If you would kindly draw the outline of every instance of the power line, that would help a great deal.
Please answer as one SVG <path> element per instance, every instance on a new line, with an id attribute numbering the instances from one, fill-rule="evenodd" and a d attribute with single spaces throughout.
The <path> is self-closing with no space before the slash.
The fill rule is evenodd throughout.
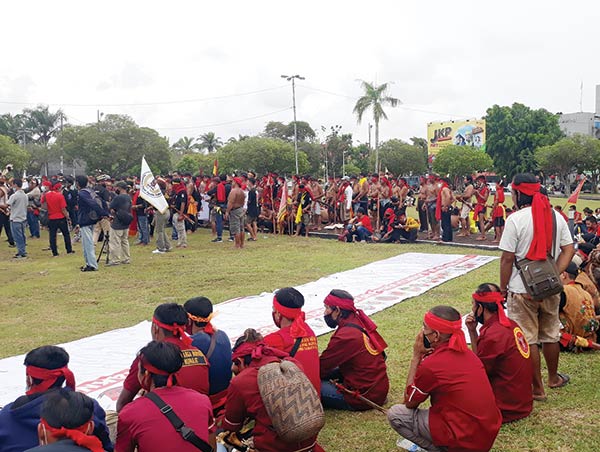
<path id="1" fill-rule="evenodd" d="M 286 108 L 275 111 L 241 119 L 231 121 L 209 124 L 202 125 L 196 126 L 174 127 L 154 127 L 154 129 L 161 130 L 173 130 L 194 129 L 198 129 L 232 124 L 251 120 L 265 117 L 277 114 L 291 109 L 291 107 L 286 107 Z"/>
<path id="2" fill-rule="evenodd" d="M 227 95 L 209 97 L 203 98 L 179 100 L 135 103 L 103 103 L 93 104 L 65 103 L 24 102 L 16 101 L 4 101 L 0 100 L 0 104 L 21 105 L 43 105 L 63 107 L 127 107 L 144 106 L 167 105 L 190 103 L 195 103 L 222 99 L 252 95 L 276 90 L 286 88 L 288 85 L 281 85 L 279 86 L 252 91 Z"/>

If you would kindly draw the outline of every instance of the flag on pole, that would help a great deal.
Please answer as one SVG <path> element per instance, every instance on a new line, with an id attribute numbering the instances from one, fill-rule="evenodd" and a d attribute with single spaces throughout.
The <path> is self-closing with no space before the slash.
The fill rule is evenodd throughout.
<path id="1" fill-rule="evenodd" d="M 218 176 L 218 159 L 215 159 L 214 162 L 212 174 L 214 176 Z"/>
<path id="2" fill-rule="evenodd" d="M 586 180 L 586 177 L 582 177 L 578 185 L 567 201 L 567 204 L 576 204 L 581 190 Z"/>
<path id="3" fill-rule="evenodd" d="M 156 180 L 144 157 L 142 159 L 140 181 L 140 196 L 158 210 L 159 212 L 164 214 L 168 209 L 168 204 L 158 185 Z"/>
<path id="4" fill-rule="evenodd" d="M 289 200 L 289 195 L 287 185 L 287 181 L 284 180 L 282 187 L 282 192 L 278 211 L 277 216 L 277 220 L 280 224 L 284 219 L 287 212 L 287 207 Z"/>

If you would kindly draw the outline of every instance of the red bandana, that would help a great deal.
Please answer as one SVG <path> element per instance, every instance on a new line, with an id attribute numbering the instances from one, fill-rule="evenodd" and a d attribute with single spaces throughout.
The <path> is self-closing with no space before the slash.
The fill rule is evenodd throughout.
<path id="1" fill-rule="evenodd" d="M 498 315 L 500 324 L 506 327 L 510 327 L 511 326 L 510 322 L 506 316 L 505 311 L 503 305 L 504 300 L 504 296 L 499 292 L 476 292 L 472 294 L 472 297 L 475 301 L 485 303 L 495 303 L 498 308 Z"/>
<path id="2" fill-rule="evenodd" d="M 273 356 L 282 359 L 289 356 L 288 354 L 280 350 L 268 346 L 261 342 L 255 342 L 253 343 L 248 342 L 240 344 L 232 354 L 232 362 L 249 355 L 253 361 L 259 361 L 262 357 Z"/>
<path id="3" fill-rule="evenodd" d="M 449 321 L 441 318 L 428 311 L 424 317 L 424 321 L 427 326 L 433 330 L 446 334 L 450 334 L 452 335 L 449 342 L 449 347 L 454 350 L 461 352 L 464 352 L 468 350 L 463 330 L 462 329 L 462 320 L 460 319 L 456 321 Z"/>
<path id="4" fill-rule="evenodd" d="M 142 355 L 140 356 L 142 367 L 151 373 L 157 375 L 168 376 L 166 387 L 173 387 L 173 375 L 161 369 L 159 369 L 154 366 Z"/>
<path id="5" fill-rule="evenodd" d="M 75 379 L 73 374 L 67 366 L 56 369 L 48 369 L 31 366 L 26 366 L 26 375 L 36 379 L 42 380 L 41 384 L 36 385 L 27 391 L 26 394 L 29 395 L 36 393 L 47 391 L 56 381 L 61 376 L 65 377 L 66 386 L 74 390 L 75 390 Z"/>
<path id="6" fill-rule="evenodd" d="M 88 427 L 88 423 L 85 424 L 77 428 L 72 429 L 68 429 L 64 427 L 59 428 L 51 427 L 45 419 L 41 418 L 40 423 L 45 429 L 48 432 L 54 437 L 59 438 L 68 438 L 74 441 L 79 446 L 88 449 L 93 452 L 104 452 L 101 441 L 95 436 L 86 434 L 86 431 Z"/>
<path id="7" fill-rule="evenodd" d="M 528 252 L 526 258 L 532 260 L 546 260 L 549 252 L 552 246 L 553 214 L 547 197 L 540 193 L 540 183 L 524 183 L 520 184 L 513 184 L 512 188 L 528 196 L 533 197 L 531 208 L 532 208 L 533 226 L 534 232 L 533 239 Z"/>
<path id="8" fill-rule="evenodd" d="M 277 300 L 275 296 L 273 299 L 273 306 L 275 310 L 285 317 L 289 319 L 294 319 L 290 328 L 290 333 L 293 338 L 303 337 L 307 337 L 309 333 L 307 326 L 305 322 L 305 315 L 303 311 L 299 308 L 291 308 L 281 305 Z"/>
<path id="9" fill-rule="evenodd" d="M 153 316 L 152 322 L 159 327 L 169 331 L 173 333 L 173 336 L 177 338 L 183 343 L 185 347 L 190 347 L 192 343 L 192 339 L 185 333 L 185 326 L 174 323 L 170 325 L 161 322 Z"/>

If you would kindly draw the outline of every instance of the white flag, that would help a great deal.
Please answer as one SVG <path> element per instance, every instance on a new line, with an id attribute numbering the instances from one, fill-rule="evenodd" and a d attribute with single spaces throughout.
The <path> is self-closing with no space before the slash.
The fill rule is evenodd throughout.
<path id="1" fill-rule="evenodd" d="M 159 187 L 155 178 L 144 157 L 143 156 L 141 165 L 140 186 L 140 196 L 154 207 L 161 213 L 165 213 L 168 208 L 167 202 Z"/>

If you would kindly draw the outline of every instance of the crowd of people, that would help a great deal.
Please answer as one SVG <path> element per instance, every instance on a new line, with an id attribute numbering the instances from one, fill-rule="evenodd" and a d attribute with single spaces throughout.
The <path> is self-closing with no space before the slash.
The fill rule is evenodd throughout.
<path id="1" fill-rule="evenodd" d="M 428 451 L 489 451 L 502 425 L 530 416 L 536 402 L 546 401 L 546 391 L 565 387 L 572 377 L 559 370 L 560 351 L 599 350 L 598 337 L 600 314 L 600 252 L 592 220 L 585 220 L 585 233 L 574 229 L 583 225 L 573 216 L 573 229 L 558 209 L 553 209 L 538 180 L 532 174 L 519 174 L 511 181 L 515 210 L 508 216 L 498 245 L 502 252 L 498 282 L 480 284 L 471 295 L 472 305 L 464 320 L 471 344 L 470 350 L 463 329 L 463 317 L 453 306 L 435 306 L 427 311 L 415 339 L 402 402 L 385 410 L 390 386 L 386 356 L 387 344 L 372 319 L 356 307 L 352 294 L 334 288 L 324 300 L 323 320 L 334 331 L 325 350 L 319 354 L 315 334 L 305 321 L 303 294 L 291 287 L 278 290 L 273 297 L 272 314 L 277 331 L 264 336 L 250 327 L 232 345 L 227 333 L 212 326 L 213 304 L 205 297 L 192 298 L 183 304 L 168 303 L 157 306 L 152 317 L 151 340 L 134 358 L 116 404 L 117 416 L 103 411 L 95 401 L 76 391 L 75 377 L 68 367 L 69 356 L 61 347 L 45 346 L 30 351 L 25 358 L 27 393 L 0 410 L 0 443 L 3 451 L 139 451 L 190 450 L 322 451 L 318 441 L 320 409 L 358 411 L 376 408 L 385 412 L 392 428 L 406 439 Z M 536 298 L 526 286 L 519 263 L 553 259 L 563 290 Z M 93 240 L 94 224 L 81 224 L 81 212 L 86 208 L 102 219 L 108 212 L 93 189 L 87 189 L 88 177 L 76 179 L 79 190 L 79 228 L 83 239 Z M 226 177 L 211 189 L 223 203 L 220 215 L 231 219 L 243 198 L 244 180 L 235 176 L 228 195 Z M 130 188 L 125 181 L 115 183 L 117 195 L 108 204 L 114 213 L 122 201 L 128 213 L 137 202 L 118 198 Z M 310 210 L 305 184 L 298 183 L 299 218 Z M 357 208 L 357 236 L 362 239 L 368 211 L 361 204 Z M 190 189 L 179 177 L 169 180 L 176 198 Z M 447 183 L 443 180 L 437 197 L 444 200 Z M 546 361 L 547 379 L 542 376 L 541 356 Z M 187 215 L 185 209 L 174 203 L 178 215 Z M 113 216 L 109 238 L 116 221 L 128 222 Z M 249 191 L 253 189 L 255 178 L 248 177 Z M 573 234 L 583 241 L 575 249 Z M 179 241 L 186 227 L 177 227 Z M 419 408 L 429 398 L 431 408 Z M 242 217 L 233 232 L 241 230 Z M 308 415 L 318 422 L 304 422 Z M 61 190 L 54 182 L 50 191 Z M 169 185 L 165 180 L 163 189 L 169 193 Z"/>

